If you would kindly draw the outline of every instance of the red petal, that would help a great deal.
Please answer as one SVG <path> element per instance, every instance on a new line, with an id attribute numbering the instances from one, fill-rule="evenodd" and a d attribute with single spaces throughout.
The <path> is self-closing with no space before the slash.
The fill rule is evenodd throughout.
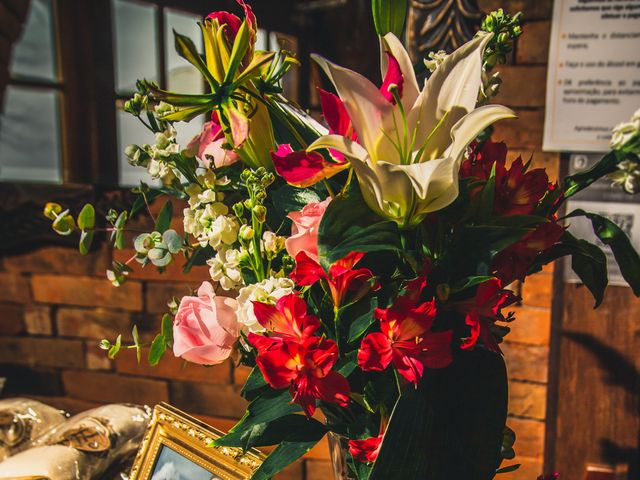
<path id="1" fill-rule="evenodd" d="M 421 342 L 421 346 L 425 349 L 423 360 L 426 367 L 435 369 L 447 367 L 452 361 L 451 345 L 452 335 L 452 331 L 449 331 L 442 332 L 430 332 L 425 339 Z"/>
<path id="2" fill-rule="evenodd" d="M 278 344 L 274 344 L 269 350 L 260 352 L 256 358 L 256 362 L 268 384 L 274 388 L 279 389 L 288 387 L 298 376 L 297 362 L 296 358 L 299 358 L 299 351 L 297 343 L 284 340 Z"/>
<path id="3" fill-rule="evenodd" d="M 300 151 L 294 152 L 288 144 L 279 145 L 277 152 L 271 152 L 272 160 L 277 174 L 283 178 L 290 184 L 299 187 L 303 188 L 311 186 L 324 179 L 330 178 L 334 175 L 345 169 L 350 165 L 346 162 L 340 163 L 334 163 L 326 161 L 322 155 L 316 152 L 312 152 Z"/>
<path id="4" fill-rule="evenodd" d="M 318 397 L 321 400 L 326 402 L 335 403 L 341 406 L 345 407 L 349 404 L 350 387 L 346 378 L 337 372 L 331 370 L 325 377 L 313 379 Z"/>
<path id="5" fill-rule="evenodd" d="M 387 101 L 395 104 L 395 100 L 389 89 L 394 84 L 397 88 L 397 92 L 400 98 L 402 98 L 403 83 L 404 81 L 401 69 L 399 63 L 391 53 L 387 51 L 388 67 L 382 86 L 380 87 L 380 91 Z"/>
<path id="6" fill-rule="evenodd" d="M 390 339 L 381 333 L 376 332 L 368 334 L 362 341 L 360 349 L 358 353 L 358 364 L 363 371 L 382 371 L 392 362 L 392 351 Z"/>
<path id="7" fill-rule="evenodd" d="M 225 11 L 220 11 L 216 12 L 213 12 L 207 15 L 206 19 L 217 20 L 221 26 L 225 26 L 225 33 L 229 40 L 229 44 L 232 45 L 235 39 L 241 25 L 242 21 L 235 15 Z"/>
<path id="8" fill-rule="evenodd" d="M 308 286 L 312 285 L 321 279 L 326 279 L 327 275 L 319 264 L 308 256 L 303 250 L 295 257 L 296 266 L 289 276 L 298 286 Z"/>
<path id="9" fill-rule="evenodd" d="M 383 433 L 378 436 L 360 440 L 349 440 L 349 453 L 358 461 L 363 463 L 374 462 L 377 458 L 383 437 Z"/>
<path id="10" fill-rule="evenodd" d="M 480 331 L 481 327 L 480 322 L 480 318 L 477 312 L 475 310 L 467 313 L 465 320 L 465 323 L 471 327 L 470 336 L 462 341 L 461 345 L 461 349 L 468 350 L 473 350 L 475 346 L 480 335 Z"/>
<path id="11" fill-rule="evenodd" d="M 330 134 L 336 134 L 356 140 L 356 136 L 352 124 L 351 120 L 346 110 L 342 101 L 337 95 L 318 88 L 323 115 L 330 130 Z"/>

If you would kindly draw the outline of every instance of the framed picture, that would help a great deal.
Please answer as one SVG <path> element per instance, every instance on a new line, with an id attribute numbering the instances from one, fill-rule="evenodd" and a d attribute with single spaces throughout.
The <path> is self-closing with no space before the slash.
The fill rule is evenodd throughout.
<path id="1" fill-rule="evenodd" d="M 165 403 L 161 403 L 155 407 L 151 421 L 136 457 L 130 475 L 130 480 L 248 480 L 264 460 L 265 456 L 256 450 L 252 450 L 243 454 L 241 450 L 227 447 L 213 447 L 207 446 L 215 439 L 225 434 Z"/>

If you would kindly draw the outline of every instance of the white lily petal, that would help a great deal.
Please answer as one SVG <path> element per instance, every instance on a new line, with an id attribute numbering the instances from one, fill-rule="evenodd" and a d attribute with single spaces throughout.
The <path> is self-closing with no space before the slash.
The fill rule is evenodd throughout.
<path id="1" fill-rule="evenodd" d="M 428 148 L 425 154 L 427 158 L 437 158 L 442 156 L 444 148 L 449 144 L 449 133 L 454 125 L 466 114 L 474 109 L 481 85 L 482 59 L 483 50 L 494 34 L 481 34 L 465 44 L 448 56 L 427 81 L 425 86 L 408 115 L 409 128 L 417 127 L 417 133 L 416 137 L 418 148 L 431 135 Z M 432 134 L 433 129 L 438 126 L 437 131 Z"/>
<path id="2" fill-rule="evenodd" d="M 312 151 L 325 148 L 330 149 L 334 149 L 352 159 L 358 159 L 362 161 L 367 161 L 369 154 L 360 144 L 340 135 L 324 135 L 307 147 L 307 151 Z"/>
<path id="3" fill-rule="evenodd" d="M 381 66 L 382 80 L 386 76 L 388 65 L 387 50 L 398 62 L 404 80 L 403 84 L 402 103 L 407 112 L 414 104 L 420 92 L 412 63 L 408 53 L 399 39 L 392 33 L 387 33 L 381 40 Z"/>
<path id="4" fill-rule="evenodd" d="M 342 100 L 360 141 L 367 150 L 372 151 L 381 133 L 382 120 L 393 106 L 384 97 L 373 83 L 360 74 L 334 64 L 315 54 L 311 56 L 325 72 L 334 85 L 339 96 Z"/>
<path id="5" fill-rule="evenodd" d="M 463 154 L 467 147 L 485 128 L 499 120 L 509 118 L 516 118 L 517 116 L 512 110 L 504 106 L 498 105 L 487 105 L 474 110 L 465 116 L 456 123 L 451 130 L 451 143 L 446 153 L 460 163 Z"/>

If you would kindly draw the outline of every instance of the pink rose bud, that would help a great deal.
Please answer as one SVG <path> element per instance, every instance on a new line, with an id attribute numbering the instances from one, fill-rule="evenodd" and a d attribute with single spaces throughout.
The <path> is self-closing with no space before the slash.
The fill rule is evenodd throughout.
<path id="1" fill-rule="evenodd" d="M 292 258 L 296 258 L 299 252 L 304 252 L 313 260 L 318 261 L 318 233 L 321 220 L 326 209 L 331 200 L 330 197 L 322 202 L 316 203 L 309 203 L 300 212 L 292 212 L 287 216 L 293 221 L 291 237 L 287 238 L 285 244 L 287 251 Z"/>
<path id="2" fill-rule="evenodd" d="M 174 355 L 192 363 L 207 365 L 215 365 L 223 362 L 229 357 L 240 334 L 240 329 L 236 315 L 237 301 L 232 298 L 216 296 L 212 285 L 208 282 L 203 282 L 198 291 L 196 297 L 186 296 L 182 298 L 174 320 L 173 331 L 174 342 L 173 347 Z"/>

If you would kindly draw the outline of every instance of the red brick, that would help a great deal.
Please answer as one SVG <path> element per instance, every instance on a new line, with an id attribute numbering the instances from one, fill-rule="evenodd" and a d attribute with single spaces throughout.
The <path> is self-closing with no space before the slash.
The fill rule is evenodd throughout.
<path id="1" fill-rule="evenodd" d="M 7 336 L 17 335 L 21 333 L 25 332 L 24 317 L 24 308 L 22 305 L 12 304 L 0 304 L 0 335 Z"/>
<path id="2" fill-rule="evenodd" d="M 542 421 L 525 419 L 508 418 L 507 425 L 516 433 L 516 441 L 514 448 L 517 458 L 521 456 L 532 458 L 542 458 L 544 450 L 544 438 L 545 426 Z"/>
<path id="3" fill-rule="evenodd" d="M 160 273 L 154 266 L 150 264 L 144 267 L 135 261 L 128 263 L 133 270 L 129 274 L 127 278 L 134 279 L 164 281 L 179 281 L 197 283 L 210 280 L 209 270 L 207 266 L 194 266 L 188 274 L 183 273 L 183 268 L 185 261 L 183 257 L 175 256 L 173 261 L 170 265 L 166 267 L 164 272 Z M 133 249 L 116 250 L 113 250 L 113 259 L 125 263 L 136 253 Z"/>
<path id="4" fill-rule="evenodd" d="M 532 418 L 540 420 L 544 420 L 546 415 L 546 399 L 547 389 L 545 385 L 530 383 L 526 383 L 515 381 L 511 381 L 509 385 L 509 413 L 515 416 Z"/>
<path id="5" fill-rule="evenodd" d="M 167 303 L 174 297 L 179 300 L 184 296 L 193 294 L 199 286 L 199 282 L 147 282 L 145 288 L 145 311 L 153 313 L 163 313 L 168 312 Z"/>
<path id="6" fill-rule="evenodd" d="M 537 382 L 547 382 L 548 376 L 548 362 L 549 348 L 545 346 L 524 345 L 507 341 L 501 345 L 505 358 L 510 379 L 534 381 Z"/>
<path id="7" fill-rule="evenodd" d="M 17 272 L 50 273 L 81 275 L 104 275 L 110 264 L 110 258 L 107 249 L 103 248 L 82 256 L 76 248 L 67 247 L 49 246 L 23 254 L 4 257 L 5 270 Z"/>
<path id="8" fill-rule="evenodd" d="M 494 129 L 492 137 L 493 141 L 504 141 L 510 149 L 521 149 L 527 151 L 535 151 L 540 149 L 542 145 L 544 122 L 544 112 L 541 110 L 522 110 L 514 109 L 519 118 L 502 120 L 493 125 Z M 501 102 L 500 95 L 496 101 Z"/>
<path id="9" fill-rule="evenodd" d="M 0 363 L 15 363 L 24 365 L 37 366 L 60 368 L 82 368 L 84 365 L 84 349 L 81 341 L 48 338 L 26 337 L 19 337 L 7 338 L 0 338 Z"/>
<path id="10" fill-rule="evenodd" d="M 25 306 L 24 315 L 24 319 L 27 333 L 34 335 L 52 335 L 53 329 L 52 325 L 51 310 L 50 306 L 32 305 Z"/>
<path id="11" fill-rule="evenodd" d="M 171 382 L 171 403 L 181 409 L 188 412 L 201 413 L 207 415 L 219 417 L 240 418 L 245 412 L 247 403 L 240 395 L 241 388 L 237 386 L 227 385 L 215 385 L 198 383 L 176 382 Z"/>
<path id="12" fill-rule="evenodd" d="M 142 309 L 142 287 L 140 283 L 134 282 L 128 282 L 120 287 L 114 287 L 105 279 L 100 279 L 76 276 L 41 275 L 37 274 L 32 277 L 32 286 L 35 300 L 39 302 L 57 304 L 115 308 L 134 311 Z"/>
<path id="13" fill-rule="evenodd" d="M 541 273 L 540 273 L 527 277 L 521 289 L 522 302 L 524 306 L 549 308 L 551 307 L 552 295 L 553 279 L 552 275 Z"/>
<path id="14" fill-rule="evenodd" d="M 123 339 L 127 340 L 131 339 L 132 320 L 129 312 L 116 311 L 99 308 L 92 309 L 82 308 L 66 308 L 59 308 L 56 315 L 57 332 L 59 336 L 87 338 L 99 340 L 105 338 L 113 341 L 119 334 L 123 334 Z"/>
<path id="15" fill-rule="evenodd" d="M 175 380 L 227 385 L 231 383 L 231 363 L 228 361 L 222 364 L 208 367 L 192 364 L 174 356 L 172 352 L 168 351 L 158 365 L 154 367 L 150 366 L 147 361 L 148 349 L 143 349 L 140 365 L 138 364 L 135 350 L 123 351 L 116 357 L 116 370 L 121 373 L 150 377 L 165 378 Z"/>
<path id="16" fill-rule="evenodd" d="M 502 81 L 499 95 L 496 98 L 497 103 L 503 104 L 512 107 L 544 107 L 545 103 L 546 77 L 546 66 L 524 66 L 502 65 L 498 67 Z"/>
<path id="17" fill-rule="evenodd" d="M 523 12 L 524 18 L 527 20 L 538 19 L 547 19 L 551 17 L 552 9 L 552 0 L 509 0 L 507 13 L 514 14 L 518 12 Z M 501 8 L 505 8 L 505 4 L 508 4 L 503 0 L 478 0 L 478 5 L 480 10 L 487 13 Z"/>
<path id="18" fill-rule="evenodd" d="M 92 370 L 104 370 L 108 371 L 113 370 L 113 361 L 108 358 L 107 352 L 99 347 L 98 341 L 85 341 L 86 363 L 87 369 Z"/>
<path id="19" fill-rule="evenodd" d="M 146 404 L 152 406 L 162 401 L 169 401 L 168 385 L 163 381 L 134 377 L 129 377 L 108 373 L 80 371 L 68 371 L 63 372 L 63 381 L 65 390 L 68 396 L 85 401 L 101 403 L 129 403 Z"/>
<path id="20" fill-rule="evenodd" d="M 548 62 L 550 31 L 550 21 L 539 21 L 537 22 L 528 22 L 523 25 L 523 33 L 517 42 L 516 51 L 516 62 L 519 64 L 545 64 Z"/>
<path id="21" fill-rule="evenodd" d="M 550 319 L 551 315 L 549 310 L 525 307 L 509 307 L 509 311 L 515 311 L 515 320 L 509 325 L 511 331 L 506 338 L 511 342 L 545 346 L 549 344 L 550 330 Z"/>
<path id="22" fill-rule="evenodd" d="M 27 303 L 31 300 L 29 283 L 27 278 L 21 274 L 10 272 L 0 272 L 0 301 L 3 301 L 17 303 Z"/>

